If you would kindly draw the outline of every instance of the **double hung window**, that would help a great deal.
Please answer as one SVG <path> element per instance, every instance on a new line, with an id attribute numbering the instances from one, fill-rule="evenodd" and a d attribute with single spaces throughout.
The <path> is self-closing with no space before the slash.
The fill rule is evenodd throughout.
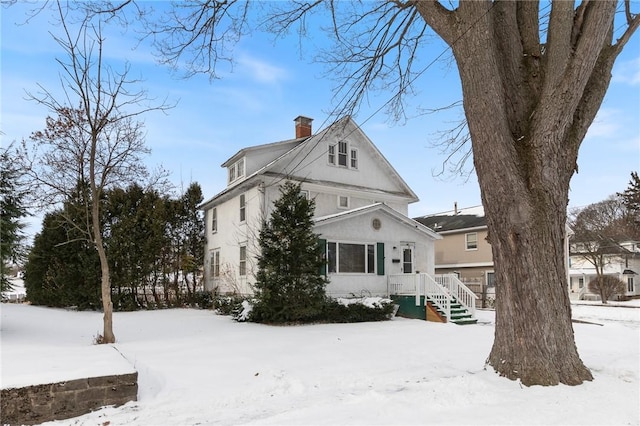
<path id="1" fill-rule="evenodd" d="M 244 161 L 244 157 L 234 163 L 228 167 L 228 184 L 244 176 L 245 172 Z"/>
<path id="2" fill-rule="evenodd" d="M 220 277 L 220 251 L 217 249 L 211 251 L 210 260 L 210 276 L 215 279 Z"/>
<path id="3" fill-rule="evenodd" d="M 338 165 L 340 166 L 347 167 L 347 142 L 342 141 L 338 143 Z"/>
<path id="4" fill-rule="evenodd" d="M 466 250 L 477 250 L 478 246 L 477 233 L 466 233 L 465 236 Z"/>
<path id="5" fill-rule="evenodd" d="M 358 150 L 354 148 L 349 149 L 349 143 L 345 141 L 341 141 L 336 144 L 330 145 L 328 147 L 328 155 L 327 160 L 330 165 L 353 169 L 358 169 Z"/>
<path id="6" fill-rule="evenodd" d="M 240 222 L 244 222 L 246 219 L 246 203 L 245 196 L 243 193 L 240 197 L 239 201 L 240 205 L 240 217 L 239 215 Z"/>
<path id="7" fill-rule="evenodd" d="M 239 266 L 238 271 L 240 276 L 246 276 L 247 272 L 247 269 L 246 246 L 242 246 L 240 247 L 239 258 Z"/>
<path id="8" fill-rule="evenodd" d="M 211 211 L 211 229 L 212 233 L 216 233 L 217 231 L 217 208 L 213 208 Z"/>

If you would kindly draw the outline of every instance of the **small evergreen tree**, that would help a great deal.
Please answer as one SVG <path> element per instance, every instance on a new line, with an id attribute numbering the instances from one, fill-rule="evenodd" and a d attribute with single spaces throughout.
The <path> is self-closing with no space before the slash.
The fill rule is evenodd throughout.
<path id="1" fill-rule="evenodd" d="M 23 242 L 24 237 L 22 230 L 25 225 L 21 220 L 28 214 L 23 203 L 25 192 L 21 186 L 21 172 L 10 154 L 12 144 L 0 153 L 0 290 L 4 291 L 12 289 L 7 277 L 10 269 L 10 263 L 18 263 L 24 258 Z"/>
<path id="2" fill-rule="evenodd" d="M 628 188 L 623 192 L 618 194 L 622 199 L 627 212 L 627 217 L 632 233 L 631 238 L 640 239 L 640 178 L 637 172 L 632 172 Z"/>
<path id="3" fill-rule="evenodd" d="M 312 232 L 315 201 L 306 199 L 300 192 L 300 184 L 286 182 L 281 189 L 281 198 L 274 203 L 274 208 L 269 221 L 264 223 L 259 237 L 261 253 L 258 259 L 258 271 L 256 276 L 255 293 L 256 300 L 249 320 L 266 323 L 312 322 L 321 318 L 326 300 L 325 287 L 328 281 L 320 272 L 324 264 L 317 234 Z"/>

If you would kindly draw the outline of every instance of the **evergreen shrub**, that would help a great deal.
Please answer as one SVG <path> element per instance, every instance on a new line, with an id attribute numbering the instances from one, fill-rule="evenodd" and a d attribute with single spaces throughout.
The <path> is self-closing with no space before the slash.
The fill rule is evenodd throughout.
<path id="1" fill-rule="evenodd" d="M 193 300 L 198 308 L 203 309 L 209 309 L 213 308 L 214 304 L 214 300 L 212 292 L 202 290 L 204 291 L 196 291 L 193 295 Z"/>
<path id="2" fill-rule="evenodd" d="M 141 307 L 136 298 L 134 294 L 129 291 L 124 291 L 120 293 L 112 293 L 112 299 L 113 307 L 114 311 L 136 311 Z"/>
<path id="3" fill-rule="evenodd" d="M 326 322 L 335 323 L 344 323 L 367 322 L 388 320 L 393 316 L 394 310 L 394 303 L 390 300 L 383 299 L 371 305 L 360 302 L 345 304 L 338 300 L 334 299 L 328 299 L 325 305 L 324 317 Z"/>
<path id="4" fill-rule="evenodd" d="M 233 315 L 235 312 L 240 310 L 244 298 L 240 296 L 234 294 L 230 295 L 222 295 L 213 293 L 212 298 L 212 306 L 215 311 L 221 315 Z"/>

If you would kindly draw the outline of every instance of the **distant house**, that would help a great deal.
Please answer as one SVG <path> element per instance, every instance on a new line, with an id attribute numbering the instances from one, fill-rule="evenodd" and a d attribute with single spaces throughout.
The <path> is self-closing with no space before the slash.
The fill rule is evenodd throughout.
<path id="1" fill-rule="evenodd" d="M 301 116 L 295 119 L 295 138 L 241 149 L 221 165 L 228 170 L 227 188 L 201 205 L 205 212 L 207 228 L 205 287 L 227 293 L 251 294 L 257 266 L 256 258 L 259 248 L 258 237 L 263 221 L 271 215 L 274 201 L 280 196 L 279 186 L 287 180 L 301 183 L 301 189 L 306 196 L 315 200 L 316 232 L 325 246 L 328 263 L 326 272 L 330 281 L 327 290 L 330 295 L 339 296 L 367 294 L 382 296 L 388 295 L 387 278 L 389 274 L 420 271 L 434 274 L 434 241 L 440 238 L 436 233 L 407 217 L 408 205 L 419 200 L 416 195 L 352 119 L 347 117 L 312 135 L 312 119 Z"/>
<path id="2" fill-rule="evenodd" d="M 454 274 L 481 298 L 486 299 L 487 291 L 490 297 L 495 294 L 494 266 L 491 247 L 487 240 L 488 231 L 483 206 L 477 206 L 458 209 L 456 204 L 453 210 L 415 218 L 415 220 L 433 230 L 443 237 L 435 243 L 435 274 Z"/>
<path id="3" fill-rule="evenodd" d="M 605 248 L 594 242 L 578 242 L 572 241 L 570 245 L 570 266 L 569 273 L 570 277 L 569 290 L 571 299 L 586 300 L 600 300 L 600 295 L 589 291 L 588 286 L 589 282 L 596 278 L 596 262 L 604 275 L 613 275 L 625 283 L 625 292 L 617 296 L 630 297 L 640 296 L 640 241 L 625 241 L 608 244 Z"/>

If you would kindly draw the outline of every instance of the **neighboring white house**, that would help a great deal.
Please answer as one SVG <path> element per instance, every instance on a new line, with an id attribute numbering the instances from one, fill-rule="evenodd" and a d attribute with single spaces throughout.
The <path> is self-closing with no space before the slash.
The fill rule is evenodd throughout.
<path id="1" fill-rule="evenodd" d="M 614 250 L 602 256 L 601 266 L 603 275 L 614 275 L 625 283 L 625 291 L 622 296 L 632 297 L 640 295 L 640 241 L 625 241 L 617 244 Z M 589 261 L 594 256 L 586 256 L 579 254 L 586 251 L 584 244 L 577 243 L 571 245 L 570 267 L 569 271 L 570 277 L 569 291 L 572 299 L 590 299 L 599 300 L 601 295 L 592 293 L 588 289 L 588 283 L 596 277 L 596 269 L 593 263 L 595 260 Z M 596 250 L 590 244 L 590 250 Z"/>
<path id="2" fill-rule="evenodd" d="M 286 181 L 300 182 L 303 193 L 315 200 L 315 230 L 326 250 L 328 284 L 327 293 L 332 296 L 366 295 L 388 296 L 388 275 L 420 272 L 434 275 L 434 240 L 441 238 L 428 228 L 407 217 L 409 204 L 418 201 L 418 197 L 351 118 L 346 116 L 313 136 L 310 118 L 300 116 L 295 119 L 295 139 L 244 148 L 222 164 L 228 171 L 228 181 L 225 189 L 201 205 L 206 217 L 205 289 L 226 293 L 251 294 L 256 272 L 259 247 L 259 232 L 264 220 L 270 217 L 274 201 L 280 197 L 279 187 Z"/>

